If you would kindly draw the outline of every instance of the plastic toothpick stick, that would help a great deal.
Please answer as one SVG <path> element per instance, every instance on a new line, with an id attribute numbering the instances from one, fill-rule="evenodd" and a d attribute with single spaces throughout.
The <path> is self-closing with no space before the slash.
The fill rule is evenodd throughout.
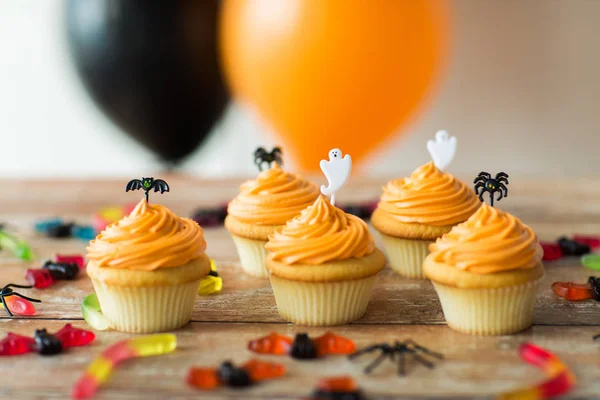
<path id="1" fill-rule="evenodd" d="M 328 186 L 322 185 L 320 189 L 322 194 L 330 197 L 330 201 L 331 205 L 335 205 L 335 193 L 348 181 L 352 167 L 352 158 L 347 154 L 342 157 L 342 151 L 336 148 L 329 151 L 329 161 L 325 160 L 321 160 L 320 167 L 328 181 Z"/>

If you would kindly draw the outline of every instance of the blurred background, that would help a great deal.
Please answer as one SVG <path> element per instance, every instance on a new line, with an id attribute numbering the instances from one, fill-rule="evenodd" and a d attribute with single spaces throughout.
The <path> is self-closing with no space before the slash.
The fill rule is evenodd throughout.
<path id="1" fill-rule="evenodd" d="M 353 32 L 366 38 L 357 54 L 330 40 L 343 40 L 349 29 L 360 30 L 363 26 L 354 20 L 339 33 L 326 25 L 334 13 L 322 13 L 323 26 L 302 26 L 295 13 L 310 17 L 299 1 L 318 9 L 326 1 L 294 0 L 205 2 L 205 8 L 190 0 L 180 11 L 150 10 L 148 16 L 135 9 L 144 1 L 131 0 L 128 7 L 115 0 L 0 0 L 0 173 L 3 178 L 38 177 L 126 177 L 147 175 L 175 165 L 184 173 L 213 178 L 256 174 L 252 154 L 257 146 L 282 145 L 287 155 L 290 142 L 304 154 L 285 157 L 287 168 L 304 169 L 315 158 L 326 158 L 329 142 L 322 138 L 335 130 L 337 148 L 365 148 L 357 173 L 376 176 L 394 176 L 411 170 L 429 160 L 425 143 L 441 128 L 458 138 L 458 152 L 450 170 L 461 174 L 484 170 L 533 175 L 587 176 L 597 173 L 596 152 L 600 145 L 600 49 L 598 45 L 600 0 L 453 0 L 448 3 L 433 1 L 420 11 L 409 5 L 421 0 L 396 0 L 423 17 L 424 27 L 412 26 L 413 31 L 391 31 L 404 25 L 392 23 L 383 41 L 374 30 Z M 297 40 L 326 40 L 330 56 L 298 54 L 308 47 L 295 43 L 293 34 L 282 39 L 290 55 L 282 54 L 281 65 L 266 65 L 272 61 L 258 49 L 250 54 L 248 42 L 266 43 L 260 35 L 278 35 L 297 24 L 306 32 L 321 29 L 318 34 Z M 189 155 L 177 162 L 164 162 L 150 146 L 141 144 L 131 126 L 173 140 L 178 131 L 185 131 Z M 301 67 L 309 69 L 322 63 L 338 62 L 338 72 L 332 74 L 353 83 L 346 92 L 313 83 L 314 69 L 306 78 L 293 68 L 294 56 L 307 60 Z M 171 25 L 184 27 L 189 46 L 181 52 L 204 49 L 205 53 L 169 63 L 174 53 L 167 48 L 174 39 Z M 188 85 L 185 80 L 194 68 L 207 79 L 188 100 L 167 89 Z M 310 102 L 311 97 L 325 108 L 310 111 L 321 119 L 307 121 L 307 131 L 302 132 L 303 107 L 287 100 Z M 244 90 L 256 92 L 228 100 L 220 80 L 228 79 L 233 90 L 243 91 L 236 81 L 256 77 Z M 123 21 L 130 21 L 120 33 L 133 40 L 109 45 L 110 30 Z M 431 71 L 422 87 L 403 90 L 403 84 L 415 84 L 411 71 Z M 162 81 L 166 64 L 180 68 L 179 79 Z M 360 127 L 359 132 L 340 130 L 330 113 L 347 117 L 344 127 Z M 335 107 L 352 96 L 360 99 L 355 112 Z M 377 74 L 388 60 L 399 63 L 393 75 Z M 218 40 L 225 40 L 225 63 L 217 61 Z M 270 85 L 281 87 L 281 95 L 258 93 Z M 380 90 L 391 89 L 384 97 L 374 96 L 366 89 L 376 86 Z M 127 56 L 140 53 L 145 55 L 143 67 Z M 423 28 L 429 40 L 426 53 L 418 30 Z M 158 89 L 145 91 L 139 85 L 158 81 Z M 224 24 L 225 39 L 217 35 L 219 15 Z M 153 97 L 151 106 L 137 99 L 130 96 Z M 387 106 L 388 125 L 377 113 Z M 193 20 L 176 17 L 196 13 L 204 17 Z M 230 7 L 227 19 L 221 15 L 224 2 Z M 152 116 L 163 112 L 169 114 L 156 123 Z M 380 0 L 368 4 L 380 6 L 396 3 Z M 286 133 L 276 128 L 296 124 Z M 376 11 L 363 16 L 377 21 Z M 373 73 L 361 73 L 359 68 L 373 68 Z M 119 106 L 118 118 L 109 110 Z M 259 75 L 270 68 L 278 73 Z M 358 43 L 346 37 L 346 46 Z M 193 116 L 205 118 L 198 125 Z M 151 122 L 139 121 L 140 114 Z M 180 158 L 176 150 L 169 157 Z"/>

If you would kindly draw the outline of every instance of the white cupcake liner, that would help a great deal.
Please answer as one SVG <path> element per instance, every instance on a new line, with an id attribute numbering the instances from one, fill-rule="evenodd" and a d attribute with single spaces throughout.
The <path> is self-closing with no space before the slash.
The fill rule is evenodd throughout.
<path id="1" fill-rule="evenodd" d="M 381 233 L 381 235 L 387 257 L 391 267 L 396 273 L 409 278 L 420 279 L 426 279 L 422 269 L 422 264 L 429 252 L 429 245 L 434 241 L 422 240 L 415 240 L 399 238 L 394 237 Z"/>
<path id="2" fill-rule="evenodd" d="M 361 318 L 365 313 L 371 294 L 372 288 L 375 282 L 376 275 L 361 279 L 335 282 L 306 282 L 289 280 L 271 275 L 270 279 L 276 301 L 279 314 L 285 319 L 299 325 L 319 326 L 342 325 Z"/>
<path id="3" fill-rule="evenodd" d="M 111 328 L 124 332 L 139 333 L 153 333 L 173 330 L 183 326 L 190 321 L 194 303 L 200 283 L 200 279 L 185 284 L 170 286 L 144 287 L 131 287 L 106 284 L 98 280 L 92 280 L 103 314 L 110 323 Z"/>
<path id="4" fill-rule="evenodd" d="M 515 333 L 526 329 L 531 326 L 536 293 L 542 279 L 538 279 L 529 283 L 501 288 L 479 289 L 463 289 L 445 285 L 432 281 L 439 297 L 448 326 L 454 329 L 465 333 L 477 335 L 499 335 Z"/>
<path id="5" fill-rule="evenodd" d="M 265 262 L 267 255 L 267 250 L 264 248 L 268 241 L 249 239 L 233 235 L 231 235 L 236 246 L 241 265 L 243 269 L 247 274 L 258 277 L 265 278 L 269 277 Z"/>

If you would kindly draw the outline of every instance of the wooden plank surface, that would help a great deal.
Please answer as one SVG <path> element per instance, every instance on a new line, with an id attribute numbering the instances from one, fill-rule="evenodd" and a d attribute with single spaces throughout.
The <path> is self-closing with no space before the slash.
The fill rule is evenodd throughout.
<path id="1" fill-rule="evenodd" d="M 600 393 L 600 382 L 597 378 L 598 348 L 591 340 L 592 335 L 600 332 L 600 302 L 570 303 L 555 297 L 549 286 L 555 280 L 585 281 L 592 272 L 581 267 L 576 258 L 547 264 L 545 280 L 536 302 L 534 328 L 518 335 L 498 337 L 473 337 L 455 332 L 445 326 L 437 297 L 429 282 L 400 278 L 387 267 L 379 276 L 366 316 L 356 323 L 333 330 L 355 339 L 360 346 L 383 340 L 412 338 L 448 356 L 433 372 L 417 366 L 404 378 L 395 377 L 393 365 L 386 365 L 369 378 L 361 374 L 365 362 L 353 363 L 339 357 L 304 363 L 277 358 L 289 367 L 289 377 L 242 392 L 245 398 L 299 398 L 308 394 L 318 376 L 346 373 L 356 376 L 363 388 L 374 399 L 426 397 L 485 397 L 543 379 L 543 374 L 518 359 L 515 348 L 520 341 L 529 340 L 554 351 L 574 368 L 579 384 L 571 397 L 593 397 Z M 209 256 L 216 260 L 225 283 L 223 293 L 197 299 L 193 315 L 193 323 L 176 332 L 180 345 L 175 354 L 132 362 L 120 370 L 100 394 L 98 399 L 239 398 L 241 393 L 225 389 L 209 394 L 197 393 L 184 384 L 185 373 L 191 365 L 214 364 L 227 357 L 241 362 L 251 356 L 244 348 L 247 340 L 276 331 L 291 334 L 295 332 L 323 333 L 324 329 L 299 327 L 288 324 L 278 316 L 268 281 L 241 274 L 233 243 L 223 228 L 206 229 Z M 24 269 L 35 267 L 55 253 L 83 253 L 86 244 L 76 240 L 54 240 L 41 237 L 32 231 L 33 223 L 41 218 L 56 216 L 87 223 L 99 207 L 138 200 L 139 196 L 123 193 L 123 181 L 91 182 L 87 181 L 37 182 L 1 181 L 4 192 L 0 199 L 0 220 L 15 226 L 29 239 L 38 258 L 34 263 L 23 263 L 0 251 L 0 283 L 23 283 Z M 542 238 L 553 239 L 562 234 L 583 233 L 600 233 L 600 180 L 585 179 L 568 181 L 531 179 L 527 184 L 511 184 L 511 196 L 500 204 L 501 208 L 513 212 L 533 227 Z M 0 360 L 0 399 L 63 399 L 87 363 L 106 345 L 130 335 L 114 332 L 100 332 L 96 343 L 90 348 L 75 349 L 58 357 L 42 358 L 34 354 Z M 82 327 L 87 326 L 81 319 L 81 299 L 93 291 L 89 278 L 82 276 L 74 282 L 59 282 L 50 289 L 27 291 L 43 300 L 35 317 L 10 319 L 0 313 L 0 334 L 10 331 L 29 333 L 40 326 L 55 330 L 70 320 Z M 212 206 L 225 202 L 237 193 L 238 181 L 198 181 L 184 177 L 168 177 L 173 191 L 156 199 L 182 215 L 190 215 L 198 206 Z M 339 198 L 348 202 L 375 199 L 383 182 L 356 179 Z"/>

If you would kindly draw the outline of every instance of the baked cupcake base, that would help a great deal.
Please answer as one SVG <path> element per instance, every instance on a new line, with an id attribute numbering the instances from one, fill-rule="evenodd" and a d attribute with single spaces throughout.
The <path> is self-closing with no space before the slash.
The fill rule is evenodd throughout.
<path id="1" fill-rule="evenodd" d="M 422 240 L 404 239 L 391 236 L 381 233 L 382 240 L 387 257 L 391 267 L 396 273 L 409 278 L 422 279 L 426 279 L 422 269 L 422 265 L 424 260 L 429 253 L 429 245 L 434 241 Z"/>
<path id="2" fill-rule="evenodd" d="M 163 268 L 153 271 L 143 271 L 98 267 L 94 262 L 90 262 L 87 267 L 87 272 L 93 283 L 103 314 L 109 321 L 111 328 L 124 332 L 139 333 L 152 333 L 173 330 L 187 324 L 190 320 L 201 279 L 210 272 L 210 259 L 205 255 L 180 267 L 168 268 Z"/>
<path id="3" fill-rule="evenodd" d="M 447 324 L 452 328 L 465 333 L 479 335 L 501 335 L 515 333 L 526 329 L 531 326 L 536 293 L 542 279 L 538 279 L 524 284 L 497 288 L 477 288 L 467 289 L 450 286 L 432 281 L 439 297 Z"/>
<path id="4" fill-rule="evenodd" d="M 194 303 L 200 283 L 200 279 L 184 285 L 154 288 L 150 287 L 111 287 L 99 281 L 93 281 L 94 287 L 100 303 L 103 315 L 110 321 L 111 328 L 124 332 L 139 333 L 147 333 L 167 331 L 179 328 L 185 325 L 190 321 Z"/>
<path id="5" fill-rule="evenodd" d="M 267 259 L 267 267 L 270 272 L 270 280 L 276 301 L 279 314 L 285 319 L 296 324 L 315 326 L 326 326 L 346 324 L 362 317 L 366 310 L 377 274 L 385 265 L 385 257 L 380 250 L 375 249 L 372 253 L 364 257 L 333 261 L 319 265 L 297 264 L 289 265 Z"/>
<path id="6" fill-rule="evenodd" d="M 282 318 L 299 325 L 322 326 L 341 325 L 361 318 L 365 313 L 376 277 L 376 275 L 361 279 L 328 283 L 324 282 L 298 282 L 271 276 L 270 280 L 277 304 L 278 311 Z"/>
<path id="7" fill-rule="evenodd" d="M 242 268 L 247 274 L 258 277 L 264 278 L 268 278 L 268 272 L 266 268 L 265 263 L 267 252 L 265 248 L 267 241 L 245 238 L 232 234 L 232 238 L 235 244 Z"/>

